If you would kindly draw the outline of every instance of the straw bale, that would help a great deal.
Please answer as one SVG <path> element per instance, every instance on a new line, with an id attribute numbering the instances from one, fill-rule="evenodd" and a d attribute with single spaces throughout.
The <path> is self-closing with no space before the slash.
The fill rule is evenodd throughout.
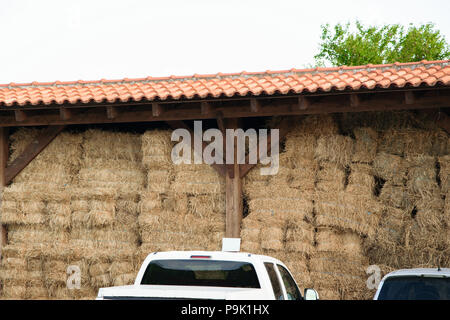
<path id="1" fill-rule="evenodd" d="M 25 243 L 23 244 L 32 243 L 38 243 L 61 242 L 67 242 L 69 238 L 69 234 L 67 232 L 57 231 L 51 231 L 41 227 L 31 228 L 26 225 L 8 225 L 8 240 L 12 243 Z"/>
<path id="2" fill-rule="evenodd" d="M 118 195 L 118 191 L 114 188 L 98 187 L 88 187 L 90 188 L 82 187 L 76 187 L 72 188 L 71 187 L 72 195 L 71 201 L 76 200 L 94 200 L 105 201 L 110 200 L 117 199 Z"/>
<path id="3" fill-rule="evenodd" d="M 331 135 L 338 134 L 339 130 L 338 126 L 335 120 L 331 114 L 323 114 L 319 115 L 308 115 L 302 119 L 300 123 L 293 128 L 292 132 L 296 135 L 300 135 L 304 134 L 313 135 L 317 137 L 327 135 Z"/>
<path id="4" fill-rule="evenodd" d="M 412 205 L 413 203 L 411 198 L 405 187 L 401 186 L 395 185 L 389 182 L 386 182 L 381 190 L 379 198 L 384 204 L 390 206 L 398 208 L 407 209 L 412 209 Z"/>
<path id="5" fill-rule="evenodd" d="M 261 212 L 265 212 L 269 211 L 270 215 L 275 215 L 281 212 L 295 212 L 301 215 L 308 215 L 312 214 L 313 206 L 312 201 L 302 198 L 278 197 L 276 198 L 265 198 L 253 199 L 248 202 L 249 207 L 250 211 Z"/>
<path id="6" fill-rule="evenodd" d="M 88 158 L 117 159 L 135 161 L 141 161 L 141 139 L 140 135 L 121 132 L 110 132 L 102 130 L 95 130 L 91 129 L 86 131 L 82 134 L 84 139 L 83 144 L 84 157 Z"/>
<path id="7" fill-rule="evenodd" d="M 350 164 L 353 151 L 354 144 L 353 139 L 347 136 L 337 135 L 330 135 L 318 138 L 317 145 L 315 152 L 315 158 L 320 161 L 327 161 L 331 162 L 345 166 Z"/>
<path id="8" fill-rule="evenodd" d="M 71 214 L 72 212 L 71 208 L 70 203 L 64 203 L 58 202 L 60 203 L 47 203 L 46 210 L 49 217 L 49 224 L 52 229 L 69 229 L 71 225 Z"/>
<path id="9" fill-rule="evenodd" d="M 340 165 L 326 162 L 322 162 L 320 166 L 320 169 L 317 173 L 317 180 L 319 181 L 336 182 L 340 184 L 344 184 L 345 178 L 345 169 Z"/>
<path id="10" fill-rule="evenodd" d="M 369 263 L 367 258 L 361 255 L 355 254 L 349 254 L 334 250 L 335 251 L 329 252 L 319 252 L 312 254 L 309 260 L 309 268 L 315 272 L 338 273 L 342 273 L 350 275 L 359 276 L 364 276 L 365 274 L 366 267 Z"/>
<path id="11" fill-rule="evenodd" d="M 92 277 L 96 277 L 108 273 L 111 267 L 111 263 L 101 262 L 97 262 L 99 263 L 94 263 L 89 266 L 89 275 Z"/>
<path id="12" fill-rule="evenodd" d="M 374 167 L 375 175 L 384 179 L 396 185 L 403 185 L 403 181 L 406 177 L 407 165 L 402 157 L 382 152 L 377 154 L 374 160 Z"/>
<path id="13" fill-rule="evenodd" d="M 143 155 L 142 163 L 148 168 L 167 168 L 173 166 L 173 163 L 171 159 L 171 154 L 173 143 L 171 140 L 171 136 L 172 132 L 167 130 L 149 130 L 144 133 L 141 137 L 141 143 Z"/>
<path id="14" fill-rule="evenodd" d="M 383 133 L 379 146 L 379 151 L 401 156 L 408 154 L 414 154 L 418 155 L 423 154 L 430 154 L 432 149 L 432 140 L 430 131 L 426 130 L 421 130 L 409 128 L 405 128 L 403 129 L 390 129 Z"/>
<path id="15" fill-rule="evenodd" d="M 294 129 L 286 136 L 285 145 L 285 152 L 288 160 L 290 160 L 294 163 L 299 159 L 306 159 L 313 160 L 315 155 L 315 151 L 317 144 L 317 137 L 311 134 L 298 134 Z"/>
<path id="16" fill-rule="evenodd" d="M 109 270 L 109 272 L 112 278 L 115 278 L 123 274 L 133 273 L 135 271 L 136 267 L 132 262 L 124 261 L 113 261 Z"/>
<path id="17" fill-rule="evenodd" d="M 319 228 L 316 234 L 316 241 L 317 245 L 316 250 L 319 252 L 335 252 L 352 257 L 362 256 L 362 246 L 361 239 L 358 234 L 351 232 L 344 232 L 329 228 Z"/>
<path id="18" fill-rule="evenodd" d="M 441 189 L 443 194 L 446 194 L 450 188 L 450 155 L 446 155 L 444 156 L 438 157 L 439 167 L 439 176 L 441 183 Z"/>
<path id="19" fill-rule="evenodd" d="M 365 163 L 371 163 L 374 159 L 376 155 L 377 151 L 378 139 L 378 134 L 373 128 L 369 127 L 358 127 L 353 129 L 353 133 L 356 139 L 354 147 L 354 152 L 352 156 L 352 162 Z"/>
<path id="20" fill-rule="evenodd" d="M 134 284 L 135 280 L 137 274 L 133 273 L 128 273 L 126 274 L 121 274 L 113 278 L 113 285 L 116 286 L 121 286 L 130 285 Z"/>
<path id="21" fill-rule="evenodd" d="M 283 250 L 283 242 L 279 240 L 274 239 L 270 239 L 268 240 L 262 240 L 261 243 L 261 248 L 265 250 L 277 250 L 275 251 Z"/>
<path id="22" fill-rule="evenodd" d="M 222 194 L 215 194 L 211 195 L 206 195 L 190 196 L 188 199 L 188 204 L 189 212 L 195 215 L 202 217 L 211 216 L 215 216 L 219 217 L 225 215 L 225 196 Z"/>
<path id="23" fill-rule="evenodd" d="M 272 176 L 270 175 L 262 175 L 260 174 L 260 170 L 263 166 L 261 164 L 257 164 L 254 168 L 250 170 L 244 178 L 244 184 L 248 183 L 261 182 L 266 182 L 266 183 L 271 180 Z"/>
<path id="24" fill-rule="evenodd" d="M 321 193 L 317 193 L 317 199 L 315 203 L 316 221 L 317 226 L 335 227 L 344 230 L 350 230 L 365 235 L 369 235 L 373 233 L 382 212 L 383 208 L 378 202 L 368 197 L 355 195 L 347 193 L 337 193 L 333 194 Z"/>
<path id="25" fill-rule="evenodd" d="M 260 242 L 246 240 L 242 239 L 241 246 L 241 252 L 247 252 L 255 254 L 259 254 L 261 251 L 262 250 Z"/>
<path id="26" fill-rule="evenodd" d="M 440 193 L 440 189 L 436 179 L 436 168 L 414 167 L 409 169 L 408 174 L 407 188 L 410 193 L 418 194 L 422 197 L 429 197 Z"/>

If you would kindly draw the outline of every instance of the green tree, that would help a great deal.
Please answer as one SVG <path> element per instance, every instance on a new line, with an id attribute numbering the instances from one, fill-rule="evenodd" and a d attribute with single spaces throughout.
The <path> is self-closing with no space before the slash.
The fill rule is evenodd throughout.
<path id="1" fill-rule="evenodd" d="M 314 56 L 317 65 L 322 66 L 329 64 L 336 66 L 345 65 L 350 66 L 370 64 L 378 64 L 398 62 L 409 62 L 425 60 L 441 60 L 450 58 L 450 48 L 445 39 L 439 30 L 435 30 L 434 24 L 430 23 L 418 27 L 411 24 L 407 29 L 398 24 L 379 26 L 371 26 L 365 27 L 361 22 L 355 21 L 356 29 L 352 33 L 350 22 L 344 25 L 338 24 L 331 28 L 329 24 L 321 26 L 322 31 L 321 40 L 319 47 L 319 53 Z"/>

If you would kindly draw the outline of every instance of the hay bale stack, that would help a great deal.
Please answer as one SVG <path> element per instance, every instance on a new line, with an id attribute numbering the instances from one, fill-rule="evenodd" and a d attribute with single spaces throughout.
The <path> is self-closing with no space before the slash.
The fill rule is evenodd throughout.
<path id="1" fill-rule="evenodd" d="M 170 131 L 152 130 L 146 132 L 142 137 L 143 162 L 147 170 L 147 186 L 141 197 L 139 217 L 139 226 L 142 243 L 140 256 L 141 260 L 149 253 L 153 251 L 170 250 L 219 249 L 224 232 L 225 218 L 225 198 L 224 194 L 225 182 L 209 165 L 204 164 L 196 165 L 184 164 L 174 165 L 171 159 L 172 144 Z"/>
<path id="2" fill-rule="evenodd" d="M 63 245 L 67 244 L 70 238 L 71 219 L 70 196 L 75 177 L 80 165 L 82 135 L 63 132 L 56 137 L 31 163 L 15 177 L 12 184 L 3 190 L 2 197 L 2 213 L 0 219 L 2 223 L 7 224 L 8 231 L 8 244 L 3 251 L 3 258 L 8 262 L 2 265 L 0 272 L 3 276 L 3 293 L 5 297 L 25 299 L 46 299 L 50 297 L 49 289 L 45 281 L 47 269 L 42 260 L 50 247 L 57 243 Z M 29 143 L 40 134 L 41 130 L 35 129 L 20 129 L 11 136 L 11 156 L 8 161 L 10 163 L 21 154 Z M 19 265 L 17 259 L 25 259 L 26 265 L 22 261 Z"/>
<path id="3" fill-rule="evenodd" d="M 84 152 L 81 158 L 77 184 L 73 191 L 70 204 L 72 211 L 70 238 L 70 246 L 65 248 L 65 255 L 52 258 L 56 261 L 65 260 L 75 254 L 79 258 L 86 258 L 86 265 L 83 269 L 83 276 L 87 276 L 85 288 L 90 297 L 101 287 L 112 285 L 126 275 L 137 272 L 135 267 L 122 270 L 121 274 L 110 275 L 109 270 L 103 274 L 90 275 L 90 266 L 100 263 L 108 264 L 117 263 L 126 263 L 132 261 L 138 249 L 139 233 L 137 221 L 139 196 L 145 185 L 145 174 L 141 162 L 142 157 L 140 136 L 135 134 L 102 131 L 98 130 L 89 130 L 83 133 L 84 142 L 83 147 Z M 55 283 L 53 291 L 56 298 L 78 298 L 82 296 L 82 291 L 76 294 L 63 288 L 62 283 Z M 48 263 L 52 263 L 51 256 Z"/>
<path id="4" fill-rule="evenodd" d="M 311 278 L 314 288 L 318 289 L 319 295 L 324 292 L 323 299 L 349 299 L 352 297 L 361 299 L 367 289 L 362 285 L 365 281 L 366 277 L 365 271 L 368 265 L 368 260 L 363 254 L 362 241 L 358 234 L 353 232 L 336 230 L 335 228 L 323 227 L 318 227 L 316 235 L 316 246 L 309 259 L 309 269 L 311 273 Z"/>

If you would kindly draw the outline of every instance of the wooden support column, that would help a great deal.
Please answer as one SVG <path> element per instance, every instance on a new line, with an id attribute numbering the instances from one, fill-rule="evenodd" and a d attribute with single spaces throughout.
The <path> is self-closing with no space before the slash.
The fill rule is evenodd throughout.
<path id="1" fill-rule="evenodd" d="M 1 203 L 1 194 L 6 184 L 5 175 L 6 167 L 9 154 L 9 139 L 8 128 L 0 128 L 0 186 L 0 205 Z M 2 258 L 2 249 L 7 243 L 7 230 L 6 226 L 0 220 L 0 262 Z"/>
<path id="2" fill-rule="evenodd" d="M 226 226 L 225 237 L 230 238 L 240 238 L 240 231 L 243 214 L 242 180 L 240 176 L 240 166 L 237 161 L 237 142 L 235 138 L 234 147 L 234 164 L 228 166 L 229 170 L 233 170 L 232 175 L 226 173 Z M 228 129 L 237 129 L 239 125 L 238 119 L 227 119 L 225 126 Z M 228 145 L 226 149 L 228 150 Z"/>

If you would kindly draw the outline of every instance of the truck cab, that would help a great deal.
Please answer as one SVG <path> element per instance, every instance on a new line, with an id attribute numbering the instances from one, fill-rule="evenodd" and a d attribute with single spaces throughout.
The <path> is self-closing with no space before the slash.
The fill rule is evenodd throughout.
<path id="1" fill-rule="evenodd" d="M 450 300 L 450 268 L 417 268 L 415 269 L 403 269 L 394 271 L 388 274 L 381 280 L 373 300 Z"/>
<path id="2" fill-rule="evenodd" d="M 319 298 L 316 290 L 306 288 L 303 297 L 295 281 L 287 267 L 280 261 L 272 257 L 241 252 L 205 251 L 171 251 L 169 252 L 156 252 L 149 254 L 143 263 L 138 273 L 134 285 L 126 286 L 100 288 L 97 299 L 101 300 L 134 299 L 209 299 L 232 300 L 305 300 L 314 300 Z"/>

